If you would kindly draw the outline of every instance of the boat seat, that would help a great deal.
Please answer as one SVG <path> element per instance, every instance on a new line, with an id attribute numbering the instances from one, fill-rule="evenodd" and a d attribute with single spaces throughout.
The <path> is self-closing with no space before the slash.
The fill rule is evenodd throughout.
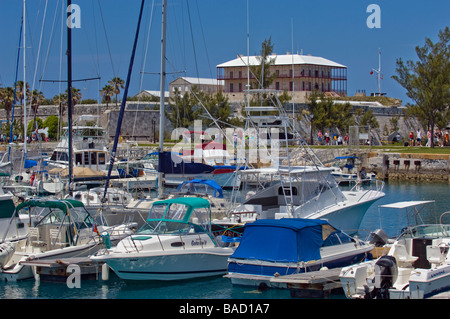
<path id="1" fill-rule="evenodd" d="M 66 246 L 66 243 L 62 241 L 62 236 L 65 235 L 63 230 L 55 229 L 49 229 L 50 245 L 52 247 L 57 248 L 61 248 Z"/>
<path id="2" fill-rule="evenodd" d="M 391 250 L 390 255 L 393 255 L 397 260 L 398 265 L 401 267 L 411 267 L 413 262 L 414 262 L 419 258 L 415 256 L 411 256 L 407 251 L 405 245 L 399 244 L 397 244 L 392 246 Z"/>
<path id="3" fill-rule="evenodd" d="M 41 247 L 46 246 L 46 242 L 41 240 L 40 239 L 40 235 L 39 228 L 35 227 L 29 227 L 29 238 L 31 246 L 36 247 Z"/>
<path id="4" fill-rule="evenodd" d="M 441 252 L 441 250 L 439 246 L 427 246 L 426 248 L 427 260 L 435 267 L 445 261 L 445 257 Z"/>

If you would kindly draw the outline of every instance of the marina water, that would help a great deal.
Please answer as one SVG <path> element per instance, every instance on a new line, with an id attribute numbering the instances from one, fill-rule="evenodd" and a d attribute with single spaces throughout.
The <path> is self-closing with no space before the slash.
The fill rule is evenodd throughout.
<path id="1" fill-rule="evenodd" d="M 250 287 L 232 286 L 230 280 L 220 276 L 211 278 L 172 282 L 150 282 L 128 283 L 117 278 L 111 270 L 109 281 L 95 280 L 81 280 L 81 288 L 70 288 L 64 283 L 53 283 L 30 280 L 16 283 L 12 282 L 0 282 L 0 299 L 287 299 L 291 298 L 289 289 L 270 289 L 263 291 L 259 291 Z M 406 224 L 405 213 L 379 210 L 379 205 L 401 201 L 412 200 L 435 200 L 435 203 L 430 205 L 430 210 L 433 214 L 427 216 L 425 222 L 439 222 L 439 217 L 443 212 L 450 211 L 450 198 L 448 194 L 449 184 L 424 184 L 386 183 L 385 188 L 386 196 L 373 204 L 367 212 L 361 225 L 361 229 L 366 230 L 366 234 L 381 227 L 390 236 L 396 236 Z M 450 223 L 450 220 L 444 220 L 445 223 Z"/>

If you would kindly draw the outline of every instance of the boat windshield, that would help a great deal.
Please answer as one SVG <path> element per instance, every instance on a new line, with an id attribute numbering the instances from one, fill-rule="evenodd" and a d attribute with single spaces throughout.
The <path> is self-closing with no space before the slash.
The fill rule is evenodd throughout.
<path id="1" fill-rule="evenodd" d="M 450 225 L 446 224 L 424 224 L 426 225 L 421 225 L 410 227 L 403 229 L 400 238 L 431 238 L 450 237 Z"/>
<path id="2" fill-rule="evenodd" d="M 91 228 L 94 224 L 93 219 L 85 209 L 81 207 L 75 207 L 70 210 L 69 216 L 64 211 L 57 209 L 52 209 L 46 208 L 38 214 L 43 217 L 36 226 L 41 225 L 54 225 L 67 224 L 71 223 L 75 225 L 77 229 Z"/>
<path id="3" fill-rule="evenodd" d="M 146 223 L 139 229 L 138 234 L 155 234 L 193 233 L 208 232 L 210 229 L 210 210 L 204 207 L 191 209 L 186 205 L 179 203 L 170 203 L 172 204 L 153 205 Z"/>

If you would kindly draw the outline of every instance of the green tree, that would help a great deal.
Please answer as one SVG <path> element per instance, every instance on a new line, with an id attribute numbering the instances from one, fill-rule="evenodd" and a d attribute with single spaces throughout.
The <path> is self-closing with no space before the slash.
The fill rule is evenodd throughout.
<path id="1" fill-rule="evenodd" d="M 54 115 L 50 115 L 52 116 L 48 116 L 46 120 L 44 121 L 42 125 L 44 129 L 45 128 L 48 127 L 48 137 L 51 139 L 57 139 L 58 137 L 58 131 L 59 121 L 58 116 Z"/>
<path id="2" fill-rule="evenodd" d="M 198 101 L 196 97 L 192 94 L 187 92 L 183 95 L 181 95 L 180 91 L 175 88 L 174 95 L 170 100 L 168 107 L 165 108 L 165 113 L 166 119 L 168 119 L 174 128 L 181 127 L 187 128 L 193 125 L 193 121 L 197 119 L 200 112 L 196 106 L 198 105 Z M 195 85 L 192 89 L 198 97 L 202 100 L 204 94 L 198 90 Z"/>
<path id="3" fill-rule="evenodd" d="M 0 102 L 4 107 L 6 114 L 8 122 L 9 121 L 11 120 L 10 115 L 13 106 L 14 100 L 14 89 L 11 87 L 6 87 L 4 88 L 0 88 Z"/>
<path id="4" fill-rule="evenodd" d="M 408 103 L 408 114 L 417 118 L 421 123 L 425 127 L 433 132 L 436 125 L 441 128 L 445 126 L 450 119 L 450 44 L 450 30 L 448 26 L 444 30 L 440 30 L 438 35 L 439 41 L 434 43 L 428 38 L 425 39 L 425 43 L 423 47 L 417 46 L 415 49 L 418 59 L 416 62 L 409 60 L 405 62 L 400 58 L 396 61 L 397 66 L 395 75 L 391 77 L 407 90 L 407 96 L 415 102 L 414 106 Z M 431 136 L 431 147 L 433 147 L 434 133 Z"/>
<path id="5" fill-rule="evenodd" d="M 276 74 L 270 72 L 270 66 L 274 64 L 276 58 L 268 58 L 273 52 L 273 45 L 269 36 L 269 39 L 265 39 L 262 44 L 260 54 L 257 58 L 260 63 L 259 65 L 250 65 L 250 70 L 253 75 L 256 79 L 256 82 L 252 83 L 252 86 L 254 89 L 259 88 L 268 88 L 273 82 L 275 78 Z"/>

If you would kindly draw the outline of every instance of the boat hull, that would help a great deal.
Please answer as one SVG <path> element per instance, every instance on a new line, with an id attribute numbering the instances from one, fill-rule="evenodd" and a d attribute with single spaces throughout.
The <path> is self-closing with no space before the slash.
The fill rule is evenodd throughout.
<path id="1" fill-rule="evenodd" d="M 177 252 L 148 254 L 139 253 L 135 254 L 122 254 L 116 257 L 107 255 L 100 259 L 105 262 L 121 279 L 133 281 L 138 280 L 154 280 L 161 281 L 180 280 L 212 276 L 221 275 L 225 274 L 227 269 L 227 259 L 233 253 L 233 249 L 215 248 L 185 252 L 181 251 Z M 94 260 L 99 260 L 98 258 L 90 257 Z"/>
<path id="2" fill-rule="evenodd" d="M 269 280 L 275 276 L 281 276 L 313 271 L 317 271 L 324 267 L 329 269 L 347 266 L 360 261 L 365 258 L 368 249 L 361 249 L 360 251 L 354 254 L 346 254 L 340 257 L 333 258 L 329 258 L 308 263 L 303 266 L 299 263 L 291 263 L 273 262 L 258 260 L 246 260 L 229 258 L 228 267 L 228 274 L 225 276 L 230 279 L 233 285 L 254 286 L 258 287 L 263 283 L 269 287 L 277 287 L 277 283 L 275 285 Z"/>

